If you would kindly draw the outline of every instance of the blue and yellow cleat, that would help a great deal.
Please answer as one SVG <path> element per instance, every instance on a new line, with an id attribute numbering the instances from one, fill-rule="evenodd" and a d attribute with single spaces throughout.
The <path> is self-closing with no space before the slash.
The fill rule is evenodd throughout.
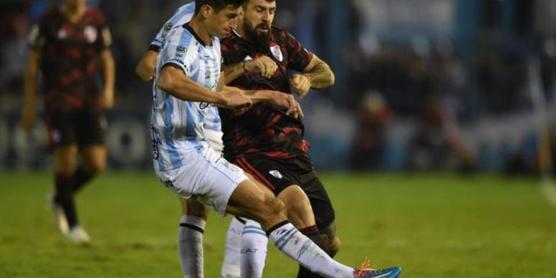
<path id="1" fill-rule="evenodd" d="M 360 268 L 355 271 L 354 272 L 354 278 L 398 278 L 401 272 L 401 267 L 398 266 L 385 268 L 383 269 L 377 269 L 369 268 L 370 264 L 368 260 L 365 260 Z"/>

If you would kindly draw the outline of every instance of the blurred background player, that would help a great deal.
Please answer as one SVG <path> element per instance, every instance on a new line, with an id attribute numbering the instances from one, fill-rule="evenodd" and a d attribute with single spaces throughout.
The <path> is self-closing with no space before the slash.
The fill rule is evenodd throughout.
<path id="1" fill-rule="evenodd" d="M 105 168 L 107 153 L 103 139 L 103 132 L 107 126 L 101 111 L 113 107 L 114 99 L 115 65 L 110 49 L 111 37 L 103 16 L 99 10 L 86 6 L 85 0 L 66 0 L 62 5 L 54 7 L 44 14 L 31 31 L 29 42 L 29 50 L 24 82 L 24 90 L 25 100 L 22 115 L 22 125 L 29 132 L 35 124 L 37 110 L 36 105 L 38 86 L 39 68 L 42 75 L 41 89 L 44 100 L 45 118 L 48 129 L 48 140 L 53 152 L 55 180 L 55 188 L 52 204 L 58 227 L 63 235 L 76 242 L 88 242 L 91 238 L 79 224 L 74 197 L 84 185 Z M 98 81 L 98 59 L 101 64 L 103 85 L 100 91 Z M 78 164 L 79 155 L 81 159 Z"/>
<path id="2" fill-rule="evenodd" d="M 241 167 L 262 182 L 280 199 L 287 205 L 287 211 L 314 211 L 314 215 L 289 215 L 290 220 L 302 223 L 301 231 L 333 257 L 340 247 L 340 241 L 335 232 L 335 213 L 325 188 L 316 175 L 308 153 L 309 144 L 304 137 L 304 127 L 301 119 L 288 116 L 283 112 L 265 103 L 259 103 L 243 113 L 220 108 L 220 115 L 222 119 L 225 158 Z M 307 50 L 290 34 L 286 31 L 272 26 L 276 10 L 276 0 L 248 0 L 243 7 L 243 21 L 232 35 L 222 40 L 222 53 L 227 81 L 230 85 L 245 89 L 267 89 L 305 96 L 311 88 L 322 89 L 334 84 L 334 75 L 329 66 L 315 55 Z M 306 269 L 301 267 L 297 277 L 315 277 Z M 262 59 L 269 61 L 264 68 L 256 67 L 254 61 Z M 288 74 L 289 70 L 297 71 L 292 76 Z"/>

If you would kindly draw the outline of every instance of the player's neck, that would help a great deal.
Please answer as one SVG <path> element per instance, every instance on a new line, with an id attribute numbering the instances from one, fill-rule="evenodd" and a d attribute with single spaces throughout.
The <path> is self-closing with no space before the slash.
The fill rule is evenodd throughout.
<path id="1" fill-rule="evenodd" d="M 248 40 L 249 40 L 246 35 L 245 28 L 243 25 L 244 24 L 238 24 L 237 28 L 235 28 L 236 33 L 242 38 Z"/>
<path id="2" fill-rule="evenodd" d="M 62 5 L 62 10 L 64 14 L 67 19 L 68 20 L 73 23 L 78 22 L 82 17 L 85 12 L 87 6 L 81 5 L 74 6 L 70 5 Z"/>
<path id="3" fill-rule="evenodd" d="M 199 19 L 195 18 L 194 18 L 188 23 L 187 24 L 192 31 L 193 31 L 196 38 L 202 41 L 200 42 L 209 47 L 212 43 L 212 36 L 208 31 L 205 26 Z"/>

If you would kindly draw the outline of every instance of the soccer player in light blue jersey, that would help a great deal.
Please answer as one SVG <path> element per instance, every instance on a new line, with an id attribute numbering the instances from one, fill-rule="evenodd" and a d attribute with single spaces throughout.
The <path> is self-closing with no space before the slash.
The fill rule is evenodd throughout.
<path id="1" fill-rule="evenodd" d="M 184 276 L 191 277 L 203 277 L 203 235 L 208 214 L 205 206 L 195 200 L 179 198 L 182 210 L 182 216 L 180 220 L 178 232 L 178 251 L 180 258 L 180 262 Z M 236 217 L 231 220 L 226 236 L 226 243 L 224 257 L 220 277 L 227 278 L 240 278 L 240 260 L 245 253 L 241 253 L 242 247 L 258 246 L 257 254 L 266 254 L 267 239 L 263 237 L 243 236 L 244 233 L 250 234 L 256 231 L 244 230 L 245 220 Z M 144 81 L 149 81 L 153 78 L 157 59 L 161 48 L 164 43 L 169 32 L 174 28 L 180 28 L 184 24 L 190 21 L 195 11 L 195 2 L 193 1 L 180 7 L 168 21 L 162 27 L 137 65 L 136 70 L 137 75 Z M 205 131 L 210 144 L 218 153 L 223 151 L 221 124 L 218 118 L 218 110 L 213 107 L 209 110 L 209 114 L 205 119 Z M 266 76 L 272 74 L 277 68 L 274 62 L 266 56 L 249 61 L 249 66 L 252 70 L 259 71 Z M 265 256 L 247 256 L 248 264 L 254 273 L 262 273 L 264 266 Z M 255 270 L 253 266 L 259 266 Z"/>
<path id="2" fill-rule="evenodd" d="M 183 275 L 187 277 L 203 277 L 203 235 L 208 214 L 205 206 L 201 203 L 191 199 L 180 198 L 182 213 L 179 225 L 178 236 L 178 249 Z M 174 14 L 162 27 L 139 62 L 136 68 L 137 75 L 145 82 L 153 79 L 157 58 L 169 32 L 174 28 L 179 28 L 192 19 L 195 9 L 195 2 L 193 1 L 180 7 Z M 240 278 L 240 252 L 242 241 L 243 225 L 245 221 L 238 218 L 232 218 L 226 236 L 226 245 L 221 274 L 222 278 Z M 218 110 L 214 107 L 210 107 L 205 122 L 205 133 L 210 144 L 218 153 L 223 151 L 221 124 L 218 118 Z M 259 251 L 266 253 L 266 242 L 262 243 L 258 240 L 255 244 L 260 245 Z M 256 258 L 261 261 L 252 264 L 264 265 L 264 258 Z"/>
<path id="3" fill-rule="evenodd" d="M 377 271 L 369 269 L 358 270 L 334 261 L 321 249 L 288 222 L 284 204 L 279 200 L 264 186 L 246 174 L 238 167 L 224 160 L 221 155 L 209 146 L 204 126 L 204 120 L 207 115 L 206 108 L 213 104 L 230 109 L 247 107 L 259 100 L 260 92 L 250 92 L 222 86 L 220 71 L 221 54 L 219 37 L 226 36 L 235 26 L 239 7 L 245 0 L 198 0 L 193 19 L 182 27 L 171 30 L 159 56 L 153 89 L 153 105 L 151 121 L 151 134 L 153 146 L 153 164 L 156 174 L 165 186 L 183 197 L 201 201 L 223 215 L 227 213 L 251 219 L 259 222 L 271 241 L 275 243 L 279 250 L 309 269 L 326 277 L 398 277 L 399 269 L 392 269 L 377 276 Z"/>

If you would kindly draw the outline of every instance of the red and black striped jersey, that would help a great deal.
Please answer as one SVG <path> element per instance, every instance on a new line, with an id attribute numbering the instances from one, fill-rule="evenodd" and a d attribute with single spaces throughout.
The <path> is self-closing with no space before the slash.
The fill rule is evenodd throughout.
<path id="1" fill-rule="evenodd" d="M 266 103 L 258 103 L 248 110 L 241 113 L 226 109 L 220 109 L 222 124 L 225 157 L 232 161 L 243 155 L 247 155 L 255 153 L 278 159 L 284 159 L 302 156 L 306 156 L 309 148 L 309 144 L 304 137 L 304 126 L 301 120 L 289 116 Z M 257 73 L 248 73 L 238 78 L 229 85 L 245 89 L 267 89 L 281 91 L 289 94 L 293 93 L 289 80 L 289 70 L 303 72 L 314 55 L 307 50 L 287 31 L 274 27 L 271 33 L 269 46 L 262 49 L 256 44 L 250 42 L 240 37 L 236 32 L 221 41 L 221 48 L 224 65 L 232 65 L 264 55 L 273 59 L 278 64 L 278 69 L 272 78 L 268 79 Z"/>
<path id="2" fill-rule="evenodd" d="M 45 106 L 47 111 L 63 111 L 98 107 L 99 87 L 99 80 L 97 74 L 100 52 L 111 45 L 111 35 L 105 24 L 105 18 L 98 9 L 88 7 L 79 21 L 74 23 L 67 20 L 61 6 L 48 10 L 33 27 L 29 37 L 29 47 L 39 52 L 40 56 L 40 68 L 42 75 L 42 90 L 44 94 Z"/>

